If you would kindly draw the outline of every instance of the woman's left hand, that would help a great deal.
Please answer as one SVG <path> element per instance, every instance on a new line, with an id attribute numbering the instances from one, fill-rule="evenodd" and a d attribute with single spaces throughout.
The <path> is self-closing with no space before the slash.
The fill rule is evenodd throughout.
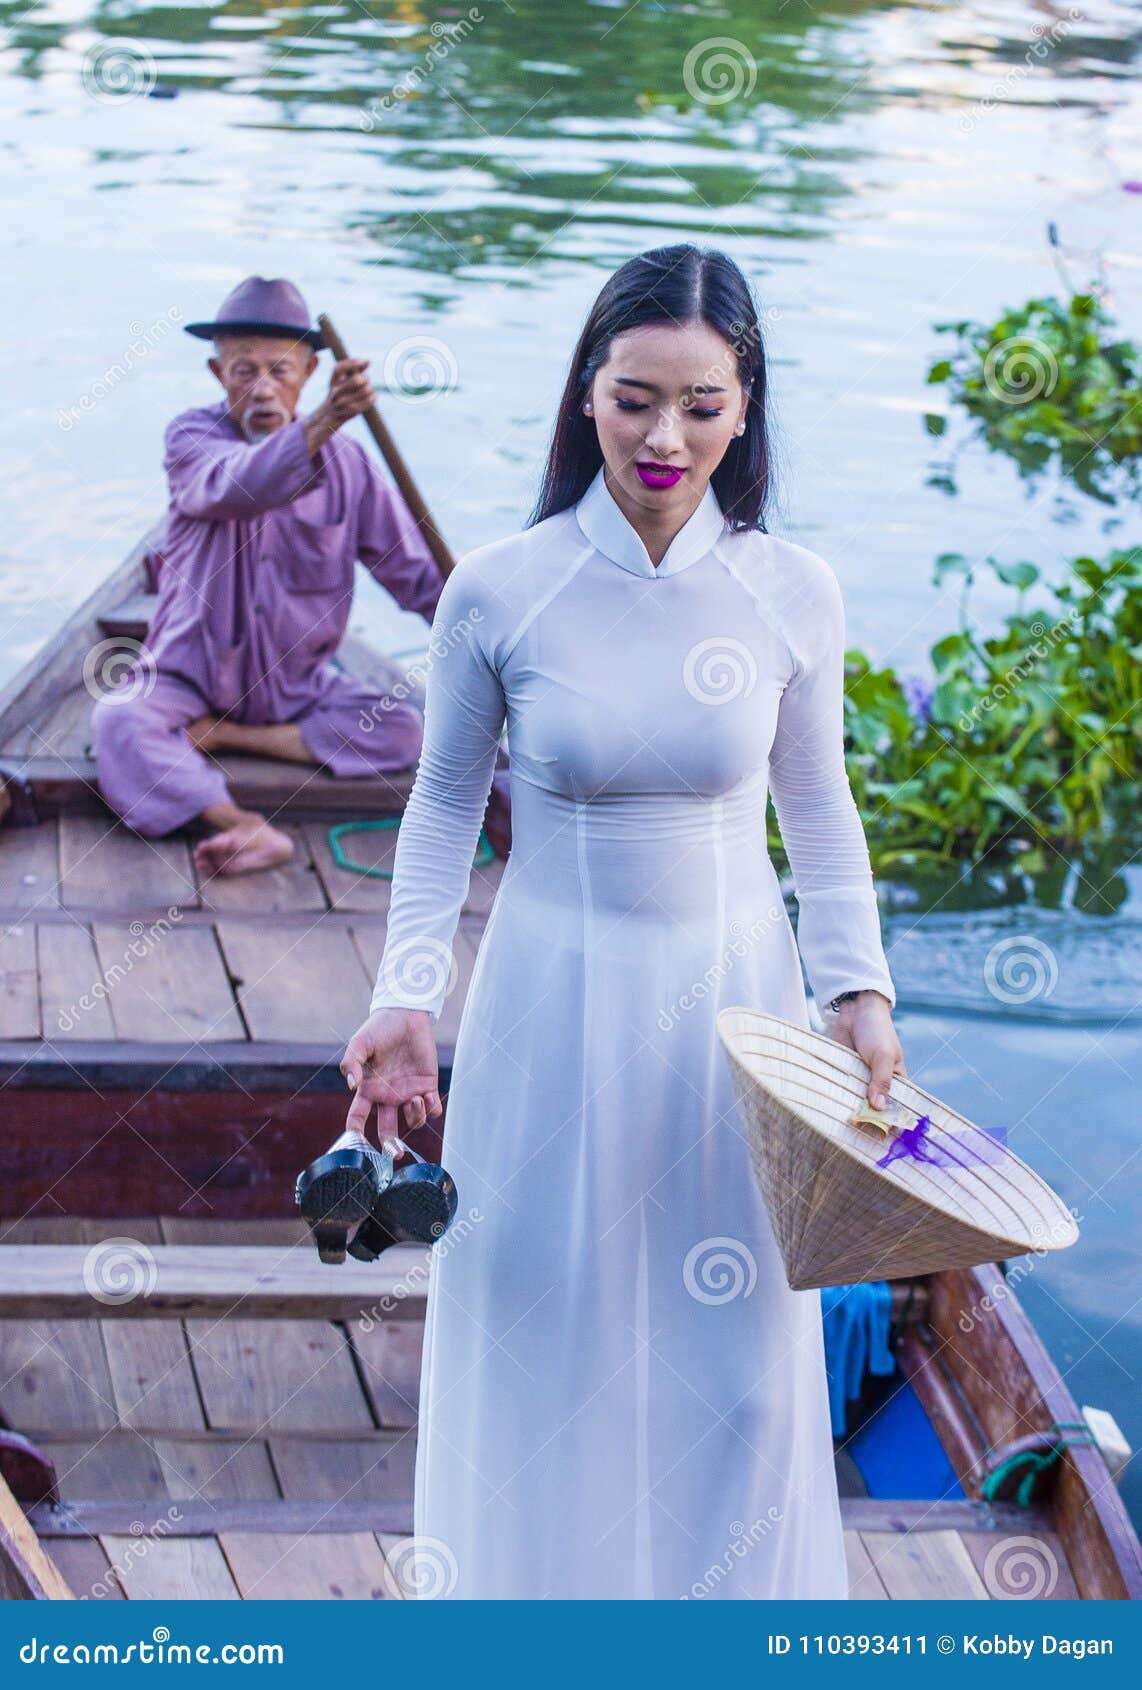
<path id="1" fill-rule="evenodd" d="M 829 1025 L 829 1034 L 838 1042 L 854 1050 L 871 1069 L 866 1095 L 874 1107 L 882 1108 L 887 1100 L 889 1081 L 894 1074 L 907 1077 L 903 1051 L 892 1020 L 891 1006 L 887 997 L 876 989 L 865 989 L 856 998 L 844 1001 Z"/>

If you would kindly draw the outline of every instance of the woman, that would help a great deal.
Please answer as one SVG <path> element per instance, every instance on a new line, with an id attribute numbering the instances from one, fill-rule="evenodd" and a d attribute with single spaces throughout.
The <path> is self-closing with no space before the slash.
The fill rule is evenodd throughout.
<path id="1" fill-rule="evenodd" d="M 818 1293 L 790 1291 L 754 1177 L 714 1016 L 739 1002 L 809 1025 L 796 945 L 766 848 L 767 783 L 797 882 L 800 947 L 820 1006 L 845 992 L 833 1032 L 868 1061 L 874 1102 L 904 1070 L 865 839 L 846 776 L 842 747 L 843 609 L 836 578 L 821 557 L 764 531 L 768 473 L 765 360 L 755 304 L 742 274 L 725 255 L 674 245 L 628 261 L 601 291 L 573 356 L 537 508 L 526 531 L 467 554 L 447 581 L 437 609 L 421 759 L 398 839 L 387 940 L 369 1016 L 341 1063 L 355 1094 L 348 1123 L 363 1129 L 377 1104 L 383 1135 L 440 1113 L 433 1027 L 454 976 L 450 951 L 505 717 L 511 756 L 513 848 L 472 976 L 455 1052 L 443 1154 L 470 1222 L 435 1260 L 428 1302 L 414 1511 L 423 1594 L 463 1597 L 844 1597 L 846 1574 L 829 1427 Z"/>

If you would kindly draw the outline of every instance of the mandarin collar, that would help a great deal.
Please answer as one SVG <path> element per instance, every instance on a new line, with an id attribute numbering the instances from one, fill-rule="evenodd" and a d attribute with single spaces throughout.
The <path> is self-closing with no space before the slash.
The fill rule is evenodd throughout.
<path id="1" fill-rule="evenodd" d="M 659 565 L 653 564 L 642 540 L 614 499 L 605 482 L 604 470 L 601 465 L 594 479 L 575 507 L 577 521 L 586 538 L 604 555 L 633 574 L 656 578 L 677 574 L 708 553 L 724 531 L 724 517 L 712 485 L 708 484 L 701 502 L 674 538 Z"/>

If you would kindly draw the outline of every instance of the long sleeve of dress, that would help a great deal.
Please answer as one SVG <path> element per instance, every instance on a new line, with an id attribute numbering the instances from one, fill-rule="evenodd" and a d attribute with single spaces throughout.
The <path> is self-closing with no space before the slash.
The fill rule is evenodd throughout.
<path id="1" fill-rule="evenodd" d="M 831 568 L 820 558 L 800 582 L 791 641 L 796 669 L 780 700 L 777 727 L 770 757 L 770 786 L 781 834 L 794 879 L 798 908 L 797 940 L 814 998 L 821 1008 L 842 991 L 876 988 L 895 1006 L 896 994 L 883 950 L 878 909 L 867 843 L 845 767 L 843 742 L 845 619 L 841 589 Z"/>
<path id="2" fill-rule="evenodd" d="M 311 459 L 306 444 L 303 419 L 297 418 L 256 444 L 220 439 L 215 431 L 212 417 L 176 417 L 165 432 L 165 457 L 172 507 L 186 517 L 208 520 L 246 519 L 284 504 L 309 488 L 320 484 L 325 471 L 321 456 Z"/>
<path id="3" fill-rule="evenodd" d="M 369 1010 L 396 1005 L 428 1011 L 434 1024 L 456 979 L 451 947 L 469 880 L 506 712 L 502 683 L 492 658 L 491 614 L 495 599 L 467 560 L 461 559 L 443 585 L 432 626 L 426 687 L 423 742 L 417 772 L 398 833 L 386 941 Z"/>
<path id="4" fill-rule="evenodd" d="M 421 614 L 427 622 L 432 623 L 443 586 L 442 574 L 425 538 L 398 489 L 390 485 L 371 462 L 362 455 L 365 468 L 358 514 L 358 555 L 361 562 L 403 609 Z"/>

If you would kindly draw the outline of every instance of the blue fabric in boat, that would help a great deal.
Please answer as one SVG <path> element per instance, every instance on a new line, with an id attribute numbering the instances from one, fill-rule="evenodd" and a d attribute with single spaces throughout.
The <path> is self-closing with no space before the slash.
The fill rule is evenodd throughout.
<path id="1" fill-rule="evenodd" d="M 916 1393 L 903 1377 L 885 1401 L 846 1446 L 865 1481 L 870 1497 L 900 1500 L 921 1499 L 961 1500 L 966 1495 Z"/>
<path id="2" fill-rule="evenodd" d="M 861 1397 L 867 1375 L 888 1376 L 896 1371 L 896 1360 L 889 1346 L 891 1318 L 891 1291 L 886 1281 L 822 1288 L 821 1299 L 826 1366 L 833 1437 L 842 1437 L 846 1430 L 847 1404 Z"/>

